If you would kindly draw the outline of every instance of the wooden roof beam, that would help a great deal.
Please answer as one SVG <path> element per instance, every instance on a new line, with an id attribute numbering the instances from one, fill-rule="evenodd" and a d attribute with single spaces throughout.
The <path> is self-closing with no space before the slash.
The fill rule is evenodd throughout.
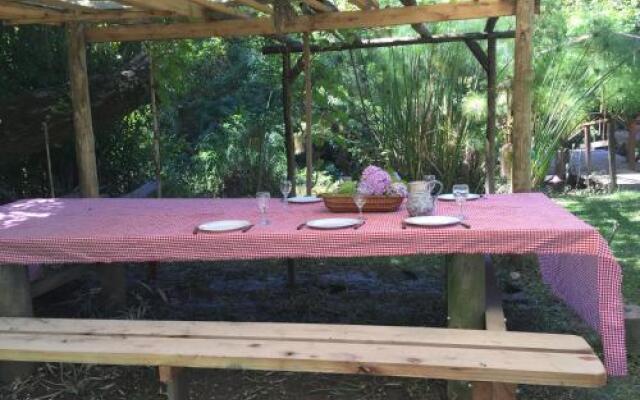
<path id="1" fill-rule="evenodd" d="M 422 23 L 417 23 L 419 24 L 412 24 L 412 27 L 421 37 L 426 38 L 431 37 L 432 35 L 426 24 Z M 418 5 L 417 4 L 416 0 L 400 0 L 403 5 L 409 7 L 414 6 Z"/>
<path id="2" fill-rule="evenodd" d="M 44 18 L 54 16 L 62 15 L 64 14 L 60 11 L 52 9 L 26 5 L 21 3 L 11 2 L 13 1 L 0 0 L 0 19 L 23 19 Z"/>
<path id="3" fill-rule="evenodd" d="M 74 14 L 66 13 L 58 13 L 53 15 L 48 11 L 46 12 L 47 16 L 43 16 L 39 15 L 32 18 L 28 18 L 14 17 L 16 18 L 7 17 L 6 23 L 10 25 L 43 24 L 59 24 L 67 22 L 114 22 L 137 21 L 143 21 L 155 18 L 160 18 L 174 16 L 174 13 L 167 11 L 153 11 L 149 10 L 145 11 L 131 10 L 105 10 L 98 13 L 78 13 Z M 0 5 L 0 18 L 5 18 L 2 14 L 2 8 Z"/>
<path id="4" fill-rule="evenodd" d="M 326 3 L 319 0 L 303 0 L 301 1 L 312 9 L 319 12 L 333 12 L 338 11 L 337 7 L 335 7 L 332 3 L 331 5 L 327 4 Z"/>
<path id="5" fill-rule="evenodd" d="M 212 11 L 236 18 L 242 18 L 244 19 L 251 18 L 251 16 L 242 12 L 241 11 L 222 2 L 213 0 L 185 0 L 207 10 Z"/>
<path id="6" fill-rule="evenodd" d="M 254 0 L 234 0 L 236 4 L 244 5 L 248 7 L 252 8 L 265 14 L 270 15 L 273 13 L 273 9 L 270 5 Z"/>
<path id="7" fill-rule="evenodd" d="M 91 7 L 90 5 L 85 5 L 81 4 L 74 0 L 35 0 L 30 2 L 31 5 L 40 5 L 45 6 L 54 7 L 63 11 L 70 11 L 93 12 L 100 11 L 100 9 Z"/>
<path id="8" fill-rule="evenodd" d="M 204 18 L 205 14 L 204 9 L 199 5 L 194 3 L 189 0 L 155 0 L 151 1 L 145 0 L 116 0 L 120 3 L 145 10 L 168 11 L 183 16 L 194 18 Z"/>
<path id="9" fill-rule="evenodd" d="M 485 27 L 485 32 L 486 32 L 490 33 L 494 31 L 498 20 L 500 18 L 496 17 L 492 17 L 487 20 Z"/>
<path id="10" fill-rule="evenodd" d="M 282 32 L 277 32 L 271 18 L 256 18 L 248 20 L 238 20 L 145 25 L 135 26 L 116 26 L 97 28 L 86 29 L 87 40 L 94 42 L 153 40 L 188 38 L 199 38 L 216 36 L 223 37 L 233 37 L 253 35 L 272 35 L 282 33 L 296 33 L 342 29 L 385 27 L 430 22 L 474 19 L 515 15 L 515 3 L 510 0 L 477 0 L 454 3 L 443 3 L 415 6 L 331 13 L 322 13 L 311 16 L 296 16 L 282 28 Z"/>
<path id="11" fill-rule="evenodd" d="M 311 45 L 310 49 L 312 53 L 339 51 L 355 49 L 391 47 L 422 44 L 431 44 L 455 42 L 463 42 L 467 40 L 508 39 L 512 39 L 516 36 L 514 31 L 502 31 L 490 33 L 482 32 L 472 33 L 433 35 L 431 38 L 415 37 L 394 37 L 367 39 L 345 43 L 335 43 L 316 45 Z M 302 44 L 294 46 L 264 46 L 261 53 L 265 54 L 298 53 L 302 52 Z"/>
<path id="12" fill-rule="evenodd" d="M 379 8 L 379 4 L 377 0 L 348 0 L 349 2 L 357 7 L 362 10 L 378 9 Z"/>

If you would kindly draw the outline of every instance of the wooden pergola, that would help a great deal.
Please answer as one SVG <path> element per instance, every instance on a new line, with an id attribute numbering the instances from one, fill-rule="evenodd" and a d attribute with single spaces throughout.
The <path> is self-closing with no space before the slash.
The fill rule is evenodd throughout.
<path id="1" fill-rule="evenodd" d="M 264 48 L 264 54 L 283 53 L 283 95 L 289 176 L 293 177 L 293 139 L 290 109 L 291 97 L 290 81 L 296 72 L 305 69 L 305 105 L 307 165 L 311 164 L 311 83 L 309 75 L 310 53 L 360 48 L 384 47 L 425 43 L 464 42 L 485 70 L 488 78 L 487 169 L 493 171 L 495 155 L 496 40 L 515 37 L 515 55 L 513 87 L 513 128 L 512 135 L 513 153 L 512 186 L 514 192 L 530 191 L 531 187 L 530 154 L 532 130 L 532 34 L 536 0 L 477 0 L 420 5 L 414 0 L 400 0 L 396 6 L 381 8 L 376 0 L 351 0 L 339 6 L 329 0 L 159 0 L 0 0 L 0 21 L 9 25 L 43 24 L 65 25 L 68 33 L 68 58 L 76 149 L 81 194 L 86 197 L 98 197 L 99 191 L 86 58 L 86 43 L 177 39 L 260 35 L 272 38 L 282 44 Z M 335 32 L 346 29 L 385 28 L 410 24 L 418 36 L 405 38 L 358 39 L 350 42 L 342 41 L 322 46 L 311 46 L 310 33 L 317 31 Z M 432 35 L 426 23 L 474 19 L 487 19 L 484 32 L 441 35 Z M 495 32 L 498 17 L 516 16 L 516 31 Z M 304 52 L 300 63 L 292 69 L 290 55 L 294 52 Z M 307 168 L 307 191 L 311 180 L 310 168 Z M 479 44 L 483 39 L 488 43 L 486 52 Z M 292 34 L 303 34 L 302 44 Z M 492 174 L 488 174 L 489 186 L 493 185 Z"/>

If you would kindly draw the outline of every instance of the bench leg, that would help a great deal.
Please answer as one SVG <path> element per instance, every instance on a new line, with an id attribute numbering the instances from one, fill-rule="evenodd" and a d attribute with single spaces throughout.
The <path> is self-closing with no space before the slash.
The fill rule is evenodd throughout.
<path id="1" fill-rule="evenodd" d="M 166 385 L 166 391 L 168 400 L 188 400 L 188 392 L 183 380 L 184 379 L 180 379 L 181 368 L 162 366 L 158 367 L 160 381 Z"/>
<path id="2" fill-rule="evenodd" d="M 456 329 L 484 329 L 485 305 L 485 271 L 483 255 L 468 255 L 456 254 L 447 258 L 447 293 L 448 327 Z M 447 389 L 448 400 L 472 400 L 472 386 L 469 382 L 449 381 Z"/>
<path id="3" fill-rule="evenodd" d="M 0 316 L 11 317 L 29 317 L 33 316 L 32 300 L 27 267 L 20 265 L 0 265 Z M 32 374 L 35 364 L 22 362 L 0 362 L 0 382 L 10 382 L 17 378 Z"/>
<path id="4" fill-rule="evenodd" d="M 95 268 L 96 273 L 102 287 L 103 299 L 107 307 L 114 308 L 122 308 L 126 306 L 126 266 L 123 264 L 98 264 Z"/>

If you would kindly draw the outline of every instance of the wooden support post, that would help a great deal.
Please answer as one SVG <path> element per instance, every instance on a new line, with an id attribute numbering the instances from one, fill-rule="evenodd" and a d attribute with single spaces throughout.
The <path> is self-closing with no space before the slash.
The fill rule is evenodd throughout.
<path id="1" fill-rule="evenodd" d="M 0 316 L 9 317 L 33 317 L 32 299 L 30 291 L 30 285 L 27 268 L 26 266 L 18 265 L 0 265 Z M 19 377 L 23 377 L 32 373 L 34 367 L 33 363 L 13 362 L 0 362 L 0 383 L 10 382 Z"/>
<path id="2" fill-rule="evenodd" d="M 628 126 L 629 134 L 626 147 L 627 153 L 627 166 L 630 171 L 636 171 L 636 165 L 637 167 L 636 158 L 636 149 L 637 141 L 636 139 L 637 131 L 640 127 L 638 126 L 637 117 L 629 122 Z"/>
<path id="3" fill-rule="evenodd" d="M 491 257 L 487 255 L 485 258 L 485 291 L 486 295 L 485 306 L 485 329 L 493 331 L 507 331 L 507 326 L 502 301 L 502 294 L 499 287 L 495 270 Z M 484 388 L 484 391 L 490 391 L 492 397 L 481 397 L 490 400 L 516 400 L 517 385 L 513 384 L 497 383 L 486 383 L 474 382 L 474 395 L 473 400 L 477 400 L 475 390 L 476 386 L 490 386 Z"/>
<path id="4" fill-rule="evenodd" d="M 168 400 L 188 400 L 188 391 L 186 386 L 181 378 L 182 369 L 180 368 L 163 366 L 159 366 L 158 369 L 160 381 L 166 385 L 166 391 Z"/>
<path id="5" fill-rule="evenodd" d="M 458 329 L 484 329 L 485 323 L 485 276 L 484 257 L 480 255 L 466 255 L 458 254 L 449 257 L 447 268 L 447 293 L 448 327 Z M 447 391 L 449 400 L 458 400 L 471 399 L 473 394 L 468 382 L 449 381 Z"/>
<path id="6" fill-rule="evenodd" d="M 616 148 L 617 144 L 615 138 L 615 122 L 612 116 L 609 120 L 608 125 L 607 131 L 608 129 L 608 155 L 609 177 L 609 193 L 614 193 L 617 189 L 617 170 L 616 157 L 617 159 Z"/>
<path id="7" fill-rule="evenodd" d="M 591 159 L 592 157 L 591 150 L 592 146 L 591 133 L 591 126 L 587 124 L 583 127 L 584 132 L 585 152 L 585 158 L 586 162 L 587 174 L 590 174 L 592 170 L 592 163 Z"/>
<path id="8" fill-rule="evenodd" d="M 286 151 L 287 167 L 287 179 L 292 182 L 292 195 L 296 197 L 296 172 L 295 149 L 295 144 L 293 134 L 293 128 L 291 114 L 292 97 L 291 84 L 292 80 L 291 71 L 291 57 L 290 52 L 285 52 L 282 56 L 283 65 L 282 74 L 282 86 L 283 90 L 282 97 L 283 107 L 284 129 Z"/>
<path id="9" fill-rule="evenodd" d="M 497 71 L 496 60 L 497 40 L 493 38 L 488 39 L 487 56 L 488 63 L 487 78 L 487 135 L 486 166 L 486 193 L 495 193 L 495 173 L 496 151 L 496 115 L 497 93 Z"/>
<path id="10" fill-rule="evenodd" d="M 156 95 L 156 88 L 154 74 L 154 66 L 152 54 L 149 52 L 149 58 L 150 94 L 153 123 L 153 155 L 155 170 L 155 178 L 157 187 L 156 194 L 158 198 L 162 198 L 161 162 L 160 151 L 160 133 Z"/>
<path id="11" fill-rule="evenodd" d="M 287 259 L 287 279 L 288 287 L 291 288 L 295 288 L 296 286 L 296 277 L 295 264 L 295 260 L 291 259 Z"/>
<path id="12" fill-rule="evenodd" d="M 123 308 L 126 304 L 126 266 L 122 264 L 99 264 L 95 266 L 95 270 L 102 287 L 103 293 L 103 301 L 108 308 Z"/>
<path id="13" fill-rule="evenodd" d="M 303 36 L 304 42 L 304 54 L 303 52 L 304 60 L 305 86 L 305 138 L 306 160 L 306 195 L 309 196 L 312 194 L 313 180 L 313 158 L 312 133 L 311 125 L 312 123 L 312 87 L 310 71 L 311 69 L 310 44 L 310 34 L 306 31 Z"/>
<path id="14" fill-rule="evenodd" d="M 516 0 L 516 27 L 515 50 L 515 67 L 513 83 L 513 133 L 512 137 L 513 145 L 512 192 L 527 192 L 532 190 L 531 171 L 531 154 L 533 118 L 532 111 L 532 90 L 534 77 L 532 60 L 533 56 L 532 38 L 535 8 L 535 0 Z"/>
<path id="15" fill-rule="evenodd" d="M 31 294 L 33 298 L 38 297 L 58 288 L 72 281 L 80 279 L 85 276 L 88 271 L 86 265 L 68 265 L 55 271 L 51 271 L 42 278 L 31 283 Z"/>
<path id="16" fill-rule="evenodd" d="M 73 119 L 75 135 L 75 146 L 80 188 L 80 192 L 83 197 L 99 197 L 99 189 L 95 151 L 95 142 L 93 129 L 86 59 L 86 48 L 84 32 L 84 25 L 77 23 L 67 23 L 68 54 L 68 65 L 70 80 L 71 97 L 73 110 Z"/>

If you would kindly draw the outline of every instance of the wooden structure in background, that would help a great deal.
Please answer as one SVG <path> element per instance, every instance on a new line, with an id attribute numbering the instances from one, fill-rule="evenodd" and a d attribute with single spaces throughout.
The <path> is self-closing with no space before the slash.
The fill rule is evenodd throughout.
<path id="1" fill-rule="evenodd" d="M 85 42 L 129 41 L 259 35 L 269 36 L 284 44 L 285 48 L 274 51 L 289 54 L 303 49 L 300 43 L 287 35 L 301 33 L 308 36 L 315 31 L 330 31 L 359 28 L 364 29 L 405 25 L 411 25 L 418 37 L 400 39 L 390 38 L 359 40 L 353 43 L 334 43 L 321 48 L 309 45 L 310 52 L 355 48 L 382 47 L 422 43 L 464 42 L 488 74 L 488 109 L 486 166 L 488 171 L 495 169 L 495 39 L 514 36 L 514 32 L 494 32 L 497 18 L 516 15 L 513 117 L 513 191 L 530 191 L 530 171 L 531 123 L 532 47 L 531 39 L 536 5 L 535 0 L 479 0 L 422 5 L 413 0 L 402 0 L 400 6 L 381 9 L 375 0 L 350 0 L 352 8 L 341 9 L 329 0 L 305 0 L 300 8 L 294 7 L 295 16 L 278 25 L 274 23 L 274 9 L 268 0 L 249 0 L 225 2 L 217 0 L 119 0 L 106 2 L 98 0 L 82 3 L 69 0 L 0 0 L 0 20 L 8 24 L 66 24 L 69 35 L 69 67 L 71 82 L 78 163 L 82 196 L 98 196 L 98 180 L 95 162 L 95 149 L 87 80 Z M 426 24 L 432 22 L 478 19 L 487 19 L 485 32 L 444 35 L 432 35 Z M 285 131 L 287 139 L 288 171 L 289 179 L 293 178 L 291 142 L 292 128 L 290 111 L 285 111 Z M 290 94 L 291 74 L 283 71 L 290 79 L 283 89 L 285 107 L 291 105 Z M 495 185 L 490 172 L 486 191 L 493 191 Z M 478 40 L 487 40 L 487 52 L 479 45 Z"/>
<path id="2" fill-rule="evenodd" d="M 410 25 L 420 37 L 405 39 L 364 40 L 357 43 L 332 44 L 328 46 L 377 47 L 421 43 L 464 42 L 486 71 L 493 86 L 489 91 L 495 94 L 495 39 L 513 36 L 511 32 L 493 32 L 498 17 L 516 16 L 513 115 L 513 190 L 518 192 L 531 190 L 530 158 L 532 126 L 532 37 L 535 0 L 477 0 L 421 5 L 412 0 L 402 1 L 402 5 L 381 9 L 376 0 L 350 0 L 354 8 L 340 9 L 328 0 L 303 0 L 305 9 L 294 7 L 295 15 L 278 25 L 270 3 L 262 0 L 238 0 L 228 3 L 216 0 L 128 0 L 75 2 L 71 0 L 0 0 L 0 21 L 9 24 L 66 24 L 69 43 L 69 67 L 78 165 L 82 196 L 92 197 L 99 195 L 86 60 L 86 43 L 264 35 L 286 44 L 283 65 L 283 92 L 285 103 L 290 105 L 291 81 L 300 67 L 291 67 L 290 53 L 296 51 L 297 41 L 287 35 L 302 33 L 307 38 L 305 47 L 306 94 L 310 98 L 310 53 L 317 50 L 309 42 L 312 32 L 359 28 L 364 29 Z M 350 352 L 360 348 L 358 356 L 369 361 L 360 366 L 349 360 L 335 359 L 343 343 L 331 343 L 331 352 L 313 329 L 305 334 L 305 341 L 280 339 L 281 345 L 292 351 L 287 365 L 280 354 L 266 354 L 257 358 L 255 348 L 248 350 L 246 360 L 239 355 L 233 358 L 233 365 L 259 369 L 276 369 L 411 376 L 480 381 L 598 386 L 605 380 L 604 369 L 588 347 L 571 352 L 563 344 L 561 349 L 538 349 L 542 355 L 524 349 L 517 373 L 513 371 L 515 359 L 504 359 L 500 345 L 492 345 L 496 353 L 478 349 L 478 340 L 490 339 L 494 343 L 497 332 L 464 333 L 469 348 L 461 349 L 459 343 L 444 351 L 437 367 L 430 364 L 443 348 L 415 346 L 415 354 L 423 353 L 425 357 L 393 362 L 402 366 L 399 371 L 386 362 L 394 358 L 395 350 L 381 351 L 387 341 L 395 340 L 404 328 L 393 328 L 388 340 L 377 330 L 385 327 L 368 327 L 367 340 L 376 339 L 369 344 L 350 343 Z M 136 348 L 134 339 L 116 343 L 132 346 L 117 355 L 112 354 L 114 335 L 103 338 L 98 334 L 92 350 L 91 362 L 125 363 L 138 363 L 169 366 L 228 366 L 227 357 L 220 336 L 208 339 L 212 345 L 199 346 L 197 357 L 189 358 L 165 353 L 181 348 L 184 338 L 165 338 L 157 350 Z M 472 328 L 484 324 L 484 295 L 485 275 L 482 256 L 460 257 L 449 266 L 449 286 L 458 289 L 467 282 L 478 302 L 478 308 L 469 307 L 469 293 L 450 293 L 450 328 Z M 47 331 L 41 352 L 19 351 L 4 359 L 28 361 L 88 361 L 87 355 L 78 356 L 77 342 L 65 340 L 51 348 L 51 332 Z M 430 33 L 426 23 L 487 18 L 485 32 L 435 36 Z M 100 267 L 103 286 L 109 290 L 113 300 L 120 301 L 124 291 L 121 266 Z M 31 295 L 18 302 L 8 292 L 0 292 L 0 315 L 28 316 L 31 311 Z M 30 293 L 22 287 L 29 284 L 24 268 L 0 268 L 0 285 L 21 288 L 17 293 Z M 536 357 L 568 359 L 571 371 L 553 370 L 553 363 L 531 361 Z M 296 359 L 307 350 L 308 343 L 325 350 L 316 362 Z M 486 135 L 491 141 L 495 136 L 495 101 L 488 100 L 490 117 Z M 285 132 L 288 156 L 292 153 L 291 115 L 285 109 Z M 486 368 L 478 367 L 477 360 L 488 356 L 496 366 L 495 374 L 487 375 Z M 476 399 L 507 398 L 485 388 L 473 394 Z M 507 346 L 511 351 L 539 339 L 533 334 L 529 339 L 520 339 Z M 449 365 L 451 352 L 458 352 L 465 365 Z M 250 334 L 270 334 L 269 329 L 249 325 Z M 63 329 L 68 333 L 83 327 L 75 321 Z M 452 331 L 429 340 L 440 340 L 457 335 Z M 477 40 L 488 40 L 489 46 L 487 54 Z M 172 382 L 172 371 L 164 370 L 165 382 Z M 30 350 L 37 344 L 32 336 L 25 344 Z M 310 112 L 307 113 L 307 140 L 310 140 Z M 242 332 L 235 326 L 232 333 L 235 339 Z M 511 341 L 518 334 L 508 333 L 504 340 Z M 296 176 L 288 161 L 288 176 Z M 92 332 L 108 332 L 106 326 Z M 151 329 L 144 335 L 153 335 L 158 329 Z M 213 333 L 210 326 L 202 338 Z M 167 330 L 175 328 L 177 323 L 172 321 Z M 127 321 L 128 330 L 135 321 Z M 294 332 L 292 326 L 282 332 Z M 487 154 L 489 161 L 495 154 Z M 559 341 L 547 345 L 558 346 Z"/>

